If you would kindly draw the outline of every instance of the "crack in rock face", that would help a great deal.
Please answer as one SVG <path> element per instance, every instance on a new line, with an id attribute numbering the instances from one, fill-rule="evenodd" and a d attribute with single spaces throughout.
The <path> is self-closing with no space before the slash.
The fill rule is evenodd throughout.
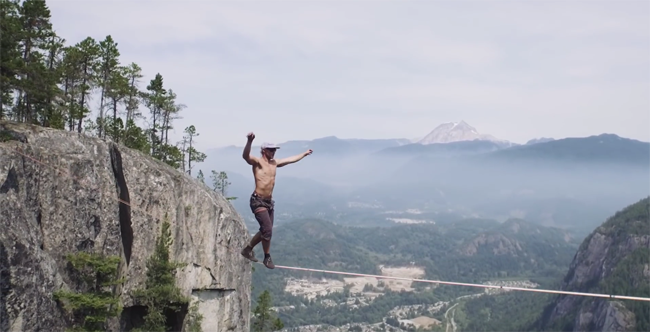
<path id="1" fill-rule="evenodd" d="M 129 192 L 123 170 L 121 153 L 115 144 L 112 144 L 110 154 L 113 173 L 116 181 L 116 187 L 119 200 L 119 218 L 122 243 L 127 265 L 129 265 L 132 253 L 133 239 L 133 232 L 131 220 L 131 213 Z"/>

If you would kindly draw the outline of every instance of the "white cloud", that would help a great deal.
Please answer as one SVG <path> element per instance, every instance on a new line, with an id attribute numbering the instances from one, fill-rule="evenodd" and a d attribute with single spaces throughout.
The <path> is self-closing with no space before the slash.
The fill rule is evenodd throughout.
<path id="1" fill-rule="evenodd" d="M 650 141 L 649 127 L 650 58 L 649 3 L 645 1 L 608 2 L 492 1 L 375 2 L 365 1 L 263 1 L 129 1 L 107 0 L 81 1 L 49 0 L 54 26 L 68 42 L 77 42 L 89 35 L 99 40 L 110 33 L 118 43 L 125 62 L 137 62 L 145 72 L 142 87 L 158 72 L 188 107 L 176 125 L 179 131 L 190 123 L 198 126 L 202 148 L 241 143 L 243 136 L 252 129 L 275 141 L 335 135 L 343 137 L 421 137 L 441 122 L 463 119 L 481 131 L 519 142 L 538 136 L 568 137 L 609 132 Z"/>

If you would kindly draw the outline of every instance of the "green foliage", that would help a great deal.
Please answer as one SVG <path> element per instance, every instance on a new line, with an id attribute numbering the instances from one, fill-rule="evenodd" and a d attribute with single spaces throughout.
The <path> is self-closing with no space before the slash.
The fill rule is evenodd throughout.
<path id="1" fill-rule="evenodd" d="M 199 134 L 193 124 L 188 127 L 186 127 L 184 131 L 185 135 L 183 138 L 183 148 L 181 149 L 183 153 L 183 169 L 185 169 L 185 161 L 187 161 L 187 171 L 190 176 L 193 167 L 191 163 L 202 162 L 206 159 L 207 155 L 199 151 L 194 147 L 195 139 Z"/>
<path id="2" fill-rule="evenodd" d="M 13 136 L 10 132 L 6 131 L 0 130 L 0 142 L 7 142 L 13 140 L 14 140 L 14 138 Z"/>
<path id="3" fill-rule="evenodd" d="M 493 296 L 484 296 L 468 300 L 455 310 L 463 312 L 465 319 L 461 321 L 456 321 L 462 331 L 526 331 L 531 324 L 538 318 L 545 306 L 552 301 L 553 296 L 545 294 L 513 291 Z"/>
<path id="4" fill-rule="evenodd" d="M 21 58 L 20 45 L 19 40 L 21 28 L 19 9 L 19 5 L 17 1 L 13 1 L 1 0 L 0 5 L 0 35 L 0 121 L 4 118 L 7 113 L 7 108 L 13 106 L 11 95 L 17 84 L 17 76 Z"/>
<path id="5" fill-rule="evenodd" d="M 628 255 L 617 264 L 611 275 L 602 281 L 598 288 L 601 292 L 606 294 L 629 295 L 641 297 L 650 297 L 650 285 L 646 277 L 644 277 L 644 270 L 650 261 L 650 249 L 646 248 L 639 248 Z M 625 307 L 634 313 L 636 318 L 636 331 L 650 331 L 650 303 L 638 301 L 627 301 L 623 300 Z"/>
<path id="6" fill-rule="evenodd" d="M 182 165 L 183 161 L 183 155 L 181 150 L 176 146 L 171 145 L 167 144 L 158 144 L 153 156 L 158 159 L 170 166 L 178 170 Z"/>
<path id="7" fill-rule="evenodd" d="M 51 13 L 45 0 L 0 0 L 0 94 L 0 118 L 93 135 L 111 140 L 147 154 L 179 170 L 184 165 L 186 153 L 168 140 L 168 133 L 178 115 L 186 107 L 177 102 L 177 94 L 164 86 L 162 76 L 159 72 L 150 82 L 145 91 L 140 90 L 139 81 L 143 76 L 141 67 L 134 63 L 122 64 L 117 41 L 108 34 L 102 41 L 87 37 L 75 43 L 68 43 L 56 33 L 51 21 Z M 206 155 L 193 149 L 188 155 L 192 162 L 202 162 Z M 99 107 L 95 108 L 90 103 L 92 94 L 99 92 Z M 141 104 L 150 109 L 150 117 L 145 116 L 138 110 Z M 147 124 L 141 127 L 138 123 Z"/>
<path id="8" fill-rule="evenodd" d="M 283 329 L 284 325 L 282 321 L 271 312 L 272 302 L 270 293 L 266 290 L 258 297 L 257 305 L 253 311 L 253 316 L 251 324 L 251 331 L 256 332 L 277 331 Z"/>
<path id="9" fill-rule="evenodd" d="M 650 205 L 650 196 L 628 206 L 622 210 L 617 212 L 598 228 L 596 231 L 604 235 L 613 236 L 617 244 L 628 235 L 645 235 L 650 234 Z"/>
<path id="10" fill-rule="evenodd" d="M 198 304 L 199 303 L 195 302 L 189 307 L 189 311 L 187 317 L 188 321 L 187 326 L 187 331 L 190 332 L 202 332 L 201 323 L 203 319 L 203 315 L 198 312 Z"/>
<path id="11" fill-rule="evenodd" d="M 73 270 L 73 279 L 78 280 L 80 292 L 74 292 L 61 290 L 54 292 L 54 298 L 62 302 L 67 309 L 73 312 L 73 331 L 92 331 L 103 330 L 107 319 L 111 317 L 117 317 L 121 311 L 119 300 L 119 295 L 114 294 L 110 287 L 122 284 L 123 279 L 118 279 L 119 272 L 120 258 L 116 256 L 106 256 L 92 253 L 80 252 L 66 256 Z"/>
<path id="12" fill-rule="evenodd" d="M 169 249 L 173 241 L 170 229 L 170 224 L 166 218 L 162 225 L 161 234 L 157 239 L 154 251 L 152 255 L 147 262 L 147 270 L 146 274 L 147 278 L 144 289 L 137 289 L 133 294 L 135 301 L 147 307 L 147 314 L 144 318 L 144 322 L 143 331 L 166 331 L 167 327 L 166 312 L 177 312 L 181 310 L 183 305 L 189 303 L 189 299 L 182 295 L 180 289 L 176 286 L 175 277 L 176 269 L 183 265 L 170 260 Z"/>
<path id="13" fill-rule="evenodd" d="M 144 130 L 136 125 L 133 120 L 128 120 L 126 127 L 122 133 L 122 143 L 126 146 L 144 153 L 148 153 L 151 148 L 149 141 L 147 140 L 147 136 L 148 136 Z"/>
<path id="14" fill-rule="evenodd" d="M 238 197 L 227 197 L 227 189 L 231 184 L 228 180 L 228 176 L 226 172 L 222 171 L 218 172 L 212 169 L 211 173 L 212 173 L 210 177 L 212 181 L 213 190 L 221 193 L 228 200 L 234 200 Z"/>

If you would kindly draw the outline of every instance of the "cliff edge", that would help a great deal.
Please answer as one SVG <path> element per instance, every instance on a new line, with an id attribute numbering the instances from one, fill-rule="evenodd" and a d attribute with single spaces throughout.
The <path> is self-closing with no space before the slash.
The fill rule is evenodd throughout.
<path id="1" fill-rule="evenodd" d="M 72 289 L 73 281 L 66 255 L 78 252 L 97 253 L 121 257 L 118 276 L 126 281 L 116 289 L 123 310 L 112 326 L 112 330 L 129 330 L 131 322 L 141 320 L 146 311 L 132 296 L 134 290 L 144 287 L 147 277 L 147 262 L 153 252 L 164 221 L 169 221 L 172 243 L 168 251 L 171 259 L 184 265 L 176 271 L 176 284 L 183 294 L 198 304 L 198 312 L 204 316 L 200 324 L 203 331 L 249 331 L 251 264 L 238 254 L 249 237 L 242 219 L 226 199 L 188 176 L 148 156 L 112 142 L 75 133 L 0 120 L 0 331 L 62 331 L 69 326 L 69 317 L 53 295 L 58 290 Z M 174 325 L 187 331 L 187 322 L 183 323 L 186 312 L 181 312 Z"/>
<path id="2" fill-rule="evenodd" d="M 650 297 L 650 198 L 646 198 L 623 209 L 611 217 L 585 239 L 576 254 L 562 285 L 561 290 L 645 297 Z M 546 309 L 538 324 L 541 330 L 560 331 L 650 331 L 650 304 L 645 302 L 625 300 L 594 298 L 560 295 Z"/>

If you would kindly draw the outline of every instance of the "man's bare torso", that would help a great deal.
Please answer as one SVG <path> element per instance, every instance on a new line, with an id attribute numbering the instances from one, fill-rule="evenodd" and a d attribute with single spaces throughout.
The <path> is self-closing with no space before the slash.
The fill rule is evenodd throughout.
<path id="1" fill-rule="evenodd" d="M 275 181 L 277 166 L 275 160 L 268 161 L 263 158 L 260 158 L 258 163 L 252 166 L 252 168 L 255 180 L 255 192 L 260 196 L 264 198 L 271 198 L 273 192 Z"/>

